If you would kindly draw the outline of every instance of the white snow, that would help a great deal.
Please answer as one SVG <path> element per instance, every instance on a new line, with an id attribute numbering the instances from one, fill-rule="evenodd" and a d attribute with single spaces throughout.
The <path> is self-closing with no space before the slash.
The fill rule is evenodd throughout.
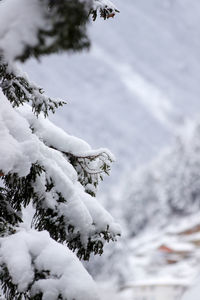
<path id="1" fill-rule="evenodd" d="M 194 281 L 191 287 L 190 288 L 184 295 L 181 299 L 182 300 L 198 300 L 199 298 L 200 288 L 200 284 L 199 275 L 198 278 L 195 280 Z"/>
<path id="2" fill-rule="evenodd" d="M 48 145 L 53 147 L 61 151 L 74 154 L 77 153 L 84 155 L 84 153 L 90 151 L 91 147 L 84 141 L 71 135 L 69 135 L 60 128 L 56 126 L 42 115 L 37 116 L 39 117 L 34 116 L 29 106 L 25 105 L 18 109 L 19 113 L 28 121 L 30 128 L 34 128 L 34 132 L 39 138 L 40 139 L 45 141 Z"/>
<path id="3" fill-rule="evenodd" d="M 38 149 L 37 139 L 31 133 L 27 121 L 19 116 L 12 108 L 8 101 L 0 90 L 0 120 L 1 124 L 0 129 L 1 142 L 0 153 L 0 168 L 2 172 L 6 174 L 11 171 L 17 173 L 21 176 L 24 176 L 28 174 L 32 163 L 36 162 Z"/>
<path id="4" fill-rule="evenodd" d="M 26 45 L 35 46 L 38 42 L 37 38 L 37 34 L 38 28 L 48 28 L 49 24 L 48 25 L 44 17 L 45 8 L 41 2 L 37 0 L 30 1 L 22 0 L 3 0 L 0 4 L 0 41 L 1 39 L 0 51 L 3 51 L 7 61 L 11 61 L 21 54 L 24 50 Z M 23 6 L 23 10 L 21 9 Z"/>
<path id="5" fill-rule="evenodd" d="M 169 277 L 165 276 L 167 277 L 158 278 L 154 278 L 154 277 L 144 280 L 137 281 L 137 280 L 131 283 L 130 281 L 126 286 L 127 287 L 134 287 L 151 286 L 174 286 L 172 285 L 188 286 L 189 284 L 190 283 L 186 280 L 176 279 Z"/>
<path id="6" fill-rule="evenodd" d="M 183 253 L 187 252 L 191 253 L 193 250 L 194 252 L 195 246 L 189 243 L 177 242 L 170 242 L 170 240 L 167 240 L 169 241 L 163 244 L 168 247 L 173 250 L 171 251 Z"/>
<path id="7" fill-rule="evenodd" d="M 55 300 L 60 294 L 65 299 L 74 300 L 95 300 L 99 299 L 97 295 L 97 289 L 90 275 L 86 271 L 74 253 L 71 252 L 67 247 L 55 242 L 46 231 L 38 232 L 33 230 L 27 231 L 21 229 L 19 232 L 8 237 L 0 239 L 0 263 L 6 263 L 14 284 L 18 285 L 18 290 L 21 292 L 25 291 L 28 285 L 32 283 L 34 278 L 33 263 L 38 272 L 45 271 L 50 272 L 46 279 L 40 279 L 35 281 L 31 289 L 31 295 L 33 296 L 43 291 L 43 300 Z"/>
<path id="8" fill-rule="evenodd" d="M 95 10 L 98 9 L 103 8 L 101 9 L 107 8 L 112 9 L 114 14 L 116 10 L 118 10 L 116 6 L 109 0 L 93 0 L 93 6 Z"/>

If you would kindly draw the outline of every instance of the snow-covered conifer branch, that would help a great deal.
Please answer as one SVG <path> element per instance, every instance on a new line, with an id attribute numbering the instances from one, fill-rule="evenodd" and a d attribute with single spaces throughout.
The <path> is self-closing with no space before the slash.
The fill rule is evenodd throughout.
<path id="1" fill-rule="evenodd" d="M 3 187 L 0 187 L 0 204 L 1 202 L 0 209 L 0 228 L 1 236 L 6 236 L 11 233 L 14 233 L 15 231 L 15 227 L 17 223 L 22 222 L 21 215 L 22 214 L 17 213 L 15 209 L 13 209 L 10 203 L 10 199 L 8 196 L 7 190 Z"/>
<path id="2" fill-rule="evenodd" d="M 31 1 L 21 0 L 7 0 L 0 3 L 0 38 L 1 42 L 0 47 L 0 51 L 5 57 L 7 61 L 12 61 L 16 59 L 24 61 L 30 57 L 33 56 L 37 58 L 43 55 L 54 53 L 60 51 L 75 51 L 90 47 L 89 46 L 89 41 L 86 30 L 86 26 L 89 21 L 88 18 L 88 1 L 83 1 L 75 0 L 71 1 L 67 0 L 35 0 Z"/>
<path id="3" fill-rule="evenodd" d="M 16 59 L 24 61 L 32 56 L 39 58 L 40 56 L 62 51 L 77 51 L 90 47 L 90 42 L 87 33 L 87 25 L 89 21 L 88 14 L 91 13 L 95 21 L 98 11 L 104 19 L 114 16 L 118 10 L 109 0 L 95 0 L 91 1 L 83 0 L 56 0 L 35 0 L 31 1 L 21 0 L 7 0 L 0 2 L 0 54 L 5 56 L 6 61 L 12 61 Z"/>
<path id="4" fill-rule="evenodd" d="M 93 163 L 95 158 L 97 159 L 96 163 L 97 173 L 101 167 L 98 160 L 103 154 L 105 160 L 112 156 L 108 152 L 100 150 L 92 151 L 88 144 L 81 140 L 69 135 L 54 125 L 40 114 L 38 118 L 31 112 L 31 108 L 27 105 L 19 108 L 17 112 L 7 104 L 3 96 L 1 99 L 1 112 L 13 122 L 2 121 L 1 128 L 7 136 L 0 150 L 0 155 L 3 159 L 0 162 L 1 169 L 4 174 L 3 180 L 7 193 L 6 195 L 12 208 L 19 214 L 22 207 L 26 207 L 32 199 L 36 210 L 33 223 L 36 228 L 40 230 L 48 230 L 52 238 L 60 242 L 66 242 L 70 249 L 77 250 L 77 255 L 82 258 L 88 259 L 91 252 L 98 254 L 102 254 L 103 241 L 114 240 L 119 233 L 118 227 L 114 222 L 111 216 L 103 209 L 98 202 L 87 193 L 87 183 L 85 187 L 78 182 L 78 173 L 69 160 L 62 152 L 74 154 L 89 159 L 91 156 Z M 14 138 L 15 142 L 14 149 L 11 143 Z M 5 151 L 11 147 L 11 153 Z M 23 125 L 24 131 L 20 132 Z M 52 149 L 52 144 L 57 150 Z M 32 149 L 36 150 L 32 154 Z M 95 170 L 94 164 L 92 169 Z"/>
<path id="5" fill-rule="evenodd" d="M 97 151 L 91 151 L 84 155 L 82 154 L 67 153 L 62 151 L 62 152 L 68 159 L 75 169 L 78 175 L 78 179 L 81 184 L 81 185 L 85 187 L 85 191 L 94 197 L 96 196 L 97 188 L 100 181 L 103 180 L 103 175 L 109 175 L 110 170 L 111 168 L 111 164 L 114 160 L 114 158 L 112 154 L 106 149 L 100 149 Z"/>
<path id="6" fill-rule="evenodd" d="M 113 157 L 109 151 L 105 149 L 94 150 L 85 142 L 66 133 L 51 123 L 46 117 L 49 111 L 53 112 L 58 106 L 62 106 L 64 102 L 51 99 L 45 96 L 43 90 L 30 82 L 28 78 L 17 69 L 14 63 L 16 59 L 23 61 L 32 56 L 37 58 L 42 55 L 54 53 L 59 51 L 80 50 L 89 46 L 86 27 L 89 21 L 88 14 L 92 8 L 94 14 L 98 9 L 102 18 L 112 17 L 117 10 L 109 1 L 94 1 L 94 7 L 92 1 L 78 0 L 5 0 L 0 2 L 0 137 L 1 141 L 0 154 L 0 278 L 3 295 L 6 299 L 27 300 L 55 300 L 59 299 L 78 300 L 96 300 L 95 291 L 92 287 L 91 279 L 74 255 L 69 250 L 73 250 L 80 259 L 89 259 L 91 253 L 102 254 L 104 243 L 115 239 L 120 233 L 119 227 L 110 215 L 96 200 L 96 188 L 103 174 L 108 174 Z M 24 230 L 22 226 L 22 210 L 32 203 L 35 217 L 31 217 L 33 230 L 28 229 Z"/>
<path id="7" fill-rule="evenodd" d="M 2 268 L 0 274 L 0 279 L 5 282 L 5 277 L 7 280 L 3 287 L 3 291 L 7 298 L 8 299 L 41 299 L 46 300 L 65 299 L 70 300 L 74 299 L 79 300 L 98 300 L 97 289 L 92 279 L 78 260 L 78 258 L 68 249 L 64 246 L 53 241 L 47 232 L 38 232 L 34 230 L 26 231 L 19 231 L 19 232 L 0 240 L 0 255 Z"/>
<path id="8" fill-rule="evenodd" d="M 93 0 L 93 8 L 91 9 L 91 13 L 94 21 L 96 20 L 98 12 L 99 12 L 101 18 L 107 19 L 111 17 L 114 17 L 116 13 L 119 13 L 119 11 L 116 7 L 111 1 L 107 0 Z"/>
<path id="9" fill-rule="evenodd" d="M 14 107 L 18 107 L 26 103 L 30 103 L 32 107 L 33 112 L 38 116 L 42 111 L 46 117 L 50 110 L 53 114 L 56 108 L 65 104 L 65 102 L 61 100 L 57 100 L 47 97 L 44 93 L 43 89 L 39 88 L 34 83 L 29 82 L 28 78 L 20 74 L 15 74 L 15 70 L 9 72 L 9 68 L 8 64 L 4 64 L 0 59 L 0 86 L 3 92 Z"/>

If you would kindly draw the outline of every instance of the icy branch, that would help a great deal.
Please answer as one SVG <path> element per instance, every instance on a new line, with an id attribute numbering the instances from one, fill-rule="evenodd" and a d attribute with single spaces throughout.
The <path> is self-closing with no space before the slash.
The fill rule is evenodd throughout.
<path id="1" fill-rule="evenodd" d="M 107 0 L 94 0 L 93 3 L 93 7 L 91 11 L 92 16 L 94 21 L 96 20 L 98 12 L 99 12 L 101 18 L 107 19 L 111 17 L 114 17 L 116 13 L 119 13 L 119 11 L 116 7 L 111 1 Z"/>
<path id="2" fill-rule="evenodd" d="M 46 117 L 50 110 L 53 114 L 56 108 L 65 104 L 65 101 L 57 100 L 47 97 L 44 93 L 43 89 L 39 88 L 34 84 L 29 81 L 28 78 L 21 74 L 15 70 L 10 71 L 8 65 L 3 63 L 0 58 L 0 86 L 4 94 L 11 103 L 13 107 L 18 107 L 26 103 L 30 103 L 32 107 L 33 112 L 38 116 L 42 111 Z"/>

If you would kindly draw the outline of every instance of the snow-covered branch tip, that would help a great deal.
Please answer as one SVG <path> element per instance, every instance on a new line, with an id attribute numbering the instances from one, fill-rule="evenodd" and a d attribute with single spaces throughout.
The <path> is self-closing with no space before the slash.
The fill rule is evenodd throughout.
<path id="1" fill-rule="evenodd" d="M 28 78 L 22 75 L 15 74 L 15 71 L 10 71 L 8 65 L 0 62 L 0 87 L 7 98 L 11 103 L 13 107 L 18 107 L 26 103 L 31 103 L 32 110 L 37 117 L 42 111 L 45 117 L 48 116 L 50 110 L 53 114 L 56 108 L 63 106 L 66 102 L 48 97 L 44 93 L 43 89 L 37 86 L 33 83 L 29 82 Z"/>
<path id="2" fill-rule="evenodd" d="M 115 15 L 115 14 L 120 12 L 112 2 L 108 0 L 94 0 L 93 7 L 90 12 L 91 16 L 92 14 L 93 21 L 95 21 L 97 17 L 99 11 L 100 17 L 101 17 L 105 20 L 112 17 L 112 19 Z"/>
<path id="3" fill-rule="evenodd" d="M 91 153 L 82 154 L 78 154 L 62 152 L 68 159 L 71 164 L 72 164 L 76 171 L 78 176 L 78 180 L 85 189 L 85 191 L 93 197 L 95 197 L 97 192 L 97 188 L 99 184 L 100 181 L 103 181 L 103 178 L 105 174 L 109 176 L 110 174 L 111 167 L 111 163 L 115 160 L 112 154 L 106 149 L 100 149 L 95 151 L 91 151 Z"/>

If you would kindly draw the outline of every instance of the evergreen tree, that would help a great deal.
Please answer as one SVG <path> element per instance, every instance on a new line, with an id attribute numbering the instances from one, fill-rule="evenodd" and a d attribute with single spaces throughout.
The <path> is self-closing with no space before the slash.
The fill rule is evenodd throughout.
<path id="1" fill-rule="evenodd" d="M 96 189 L 104 174 L 109 174 L 110 165 L 113 160 L 112 154 L 106 149 L 92 150 L 87 143 L 66 133 L 51 123 L 47 117 L 50 111 L 54 113 L 57 107 L 64 105 L 64 101 L 50 98 L 45 95 L 43 90 L 30 81 L 27 76 L 20 71 L 16 65 L 16 61 L 24 61 L 31 57 L 39 58 L 43 55 L 64 51 L 76 51 L 88 48 L 90 44 L 87 34 L 87 25 L 89 21 L 89 14 L 95 20 L 98 13 L 105 19 L 114 16 L 117 10 L 109 0 L 1 0 L 0 5 L 0 136 L 1 141 L 0 154 L 0 272 L 2 299 L 44 299 L 91 300 L 98 299 L 94 285 L 89 275 L 85 270 L 78 259 L 88 260 L 91 253 L 102 254 L 105 241 L 115 240 L 120 230 L 111 217 L 96 200 Z M 34 209 L 34 215 L 32 221 L 32 229 L 24 228 L 22 217 L 23 209 L 31 204 Z"/>

